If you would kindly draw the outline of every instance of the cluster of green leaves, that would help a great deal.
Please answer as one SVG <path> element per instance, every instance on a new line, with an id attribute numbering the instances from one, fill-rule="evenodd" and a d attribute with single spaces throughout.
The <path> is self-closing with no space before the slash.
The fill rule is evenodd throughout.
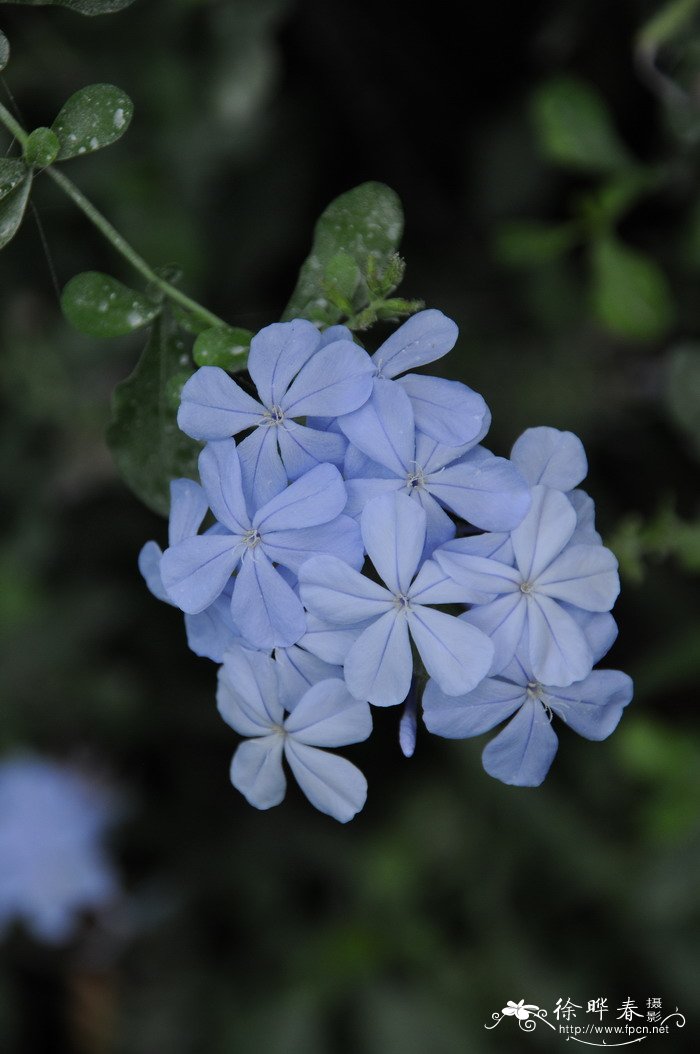
<path id="1" fill-rule="evenodd" d="M 117 12 L 132 4 L 135 0 L 4 0 L 4 2 L 34 6 L 58 6 L 67 8 L 84 15 L 95 16 Z"/>
<path id="2" fill-rule="evenodd" d="M 496 254 L 501 261 L 514 266 L 534 267 L 550 262 L 581 246 L 586 250 L 589 274 L 589 301 L 596 320 L 614 335 L 631 339 L 659 339 L 670 329 L 676 315 L 673 300 L 665 274 L 653 258 L 626 244 L 617 233 L 617 225 L 642 198 L 658 190 L 664 178 L 661 170 L 637 161 L 619 137 L 604 99 L 592 86 L 575 77 L 560 74 L 538 87 L 532 99 L 531 110 L 538 147 L 545 161 L 579 175 L 593 185 L 576 196 L 570 218 L 559 225 L 527 220 L 504 223 L 496 235 Z"/>

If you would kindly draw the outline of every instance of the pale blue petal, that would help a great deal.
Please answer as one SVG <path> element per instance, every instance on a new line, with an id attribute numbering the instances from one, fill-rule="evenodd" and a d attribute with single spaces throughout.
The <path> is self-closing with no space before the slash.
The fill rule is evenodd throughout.
<path id="1" fill-rule="evenodd" d="M 461 619 L 430 608 L 416 606 L 410 610 L 408 618 L 410 631 L 428 673 L 435 679 L 442 690 L 449 695 L 462 695 L 472 690 L 489 672 L 494 656 L 494 648 L 490 639 L 481 631 Z"/>
<path id="2" fill-rule="evenodd" d="M 375 380 L 372 396 L 361 408 L 340 418 L 339 425 L 349 440 L 368 457 L 389 469 L 398 476 L 406 476 L 414 462 L 415 452 L 415 429 L 410 399 L 400 386 L 385 380 Z"/>
<path id="3" fill-rule="evenodd" d="M 282 766 L 283 737 L 279 734 L 272 734 L 259 739 L 252 739 L 240 744 L 234 755 L 230 772 L 231 781 L 234 787 L 239 790 L 250 804 L 259 809 L 266 810 L 279 804 L 284 798 L 286 790 L 286 781 Z"/>
<path id="4" fill-rule="evenodd" d="M 530 663 L 533 674 L 542 684 L 557 686 L 567 686 L 575 681 L 582 680 L 590 673 L 593 663 L 593 655 L 585 635 L 571 616 L 551 598 L 537 594 L 530 597 L 527 602 L 527 615 Z"/>
<path id="5" fill-rule="evenodd" d="M 211 605 L 199 614 L 185 614 L 185 623 L 188 646 L 197 655 L 221 664 L 227 651 L 235 644 L 241 640 L 239 632 L 234 626 L 230 611 L 230 596 L 226 590 Z"/>
<path id="6" fill-rule="evenodd" d="M 441 358 L 454 347 L 458 336 L 458 326 L 438 310 L 430 309 L 417 313 L 400 326 L 381 346 L 372 358 L 380 376 L 390 378 Z"/>
<path id="7" fill-rule="evenodd" d="M 410 589 L 410 598 L 412 602 L 422 605 L 427 604 L 444 604 L 467 603 L 470 590 L 461 585 L 445 572 L 435 560 L 429 558 L 422 565 Z"/>
<path id="8" fill-rule="evenodd" d="M 488 603 L 496 596 L 508 593 L 519 593 L 520 585 L 520 577 L 517 571 L 505 564 L 491 558 L 471 555 L 469 550 L 471 539 L 456 539 L 446 543 L 434 551 L 433 556 L 443 571 L 465 588 L 465 602 L 480 604 Z"/>
<path id="9" fill-rule="evenodd" d="M 415 461 L 422 471 L 424 475 L 428 475 L 461 458 L 472 449 L 472 444 L 464 444 L 456 446 L 441 443 L 420 431 L 416 431 Z"/>
<path id="10" fill-rule="evenodd" d="M 263 542 L 263 550 L 273 562 L 281 564 L 297 573 L 304 562 L 315 555 L 331 555 L 337 557 L 357 570 L 362 568 L 364 560 L 364 550 L 359 526 L 356 521 L 345 515 L 340 515 L 327 524 L 295 530 L 266 532 Z"/>
<path id="11" fill-rule="evenodd" d="M 243 430 L 258 425 L 265 410 L 258 402 L 242 390 L 222 368 L 205 366 L 198 369 L 183 387 L 178 415 L 178 427 L 186 434 L 198 440 L 221 440 L 232 436 Z"/>
<path id="12" fill-rule="evenodd" d="M 281 459 L 278 448 L 278 431 L 277 427 L 264 425 L 257 428 L 240 443 L 238 448 L 244 492 L 251 512 L 263 506 L 286 488 L 288 480 L 286 471 Z"/>
<path id="13" fill-rule="evenodd" d="M 460 382 L 437 377 L 409 374 L 398 382 L 411 399 L 416 428 L 441 443 L 451 447 L 477 442 L 483 435 L 483 424 L 488 410 L 482 397 Z"/>
<path id="14" fill-rule="evenodd" d="M 428 491 L 423 486 L 412 489 L 411 497 L 420 504 L 426 515 L 426 535 L 423 553 L 423 559 L 430 557 L 434 550 L 454 538 L 456 531 L 455 523 Z"/>
<path id="15" fill-rule="evenodd" d="M 537 580 L 537 592 L 586 610 L 602 612 L 607 611 L 613 606 L 620 589 L 617 560 L 611 551 L 601 546 L 589 545 L 568 546 L 542 573 Z"/>
<path id="16" fill-rule="evenodd" d="M 489 557 L 513 567 L 514 563 L 514 555 L 509 533 L 497 532 L 490 532 L 484 534 L 472 535 L 459 539 L 459 551 L 466 555 Z"/>
<path id="17" fill-rule="evenodd" d="M 473 607 L 459 618 L 482 630 L 491 640 L 495 649 L 493 663 L 490 674 L 500 673 L 512 660 L 520 644 L 526 624 L 527 603 L 522 593 L 518 592 L 502 596 L 487 604 Z"/>
<path id="18" fill-rule="evenodd" d="M 328 328 L 320 333 L 320 347 L 324 347 L 332 343 L 340 341 L 353 341 L 353 334 L 345 325 L 335 325 Z"/>
<path id="19" fill-rule="evenodd" d="M 263 533 L 312 527 L 329 522 L 341 514 L 347 501 L 345 486 L 339 471 L 334 465 L 318 465 L 292 483 L 258 510 L 253 519 L 253 526 Z"/>
<path id="20" fill-rule="evenodd" d="M 592 498 L 583 490 L 577 489 L 567 493 L 567 497 L 573 506 L 577 516 L 577 525 L 569 544 L 602 544 L 602 537 L 595 528 L 595 504 Z"/>
<path id="21" fill-rule="evenodd" d="M 557 751 L 558 740 L 544 709 L 538 701 L 528 700 L 506 727 L 487 745 L 482 754 L 483 765 L 489 775 L 507 784 L 518 786 L 539 786 L 545 778 Z"/>
<path id="22" fill-rule="evenodd" d="M 367 627 L 368 622 L 361 622 L 349 627 L 339 627 L 321 620 L 309 612 L 307 616 L 307 630 L 304 636 L 300 639 L 300 643 L 306 650 L 326 663 L 342 666 L 352 645 L 360 634 Z"/>
<path id="23" fill-rule="evenodd" d="M 314 807 L 344 824 L 353 818 L 364 806 L 367 794 L 367 782 L 360 770 L 344 758 L 307 745 L 288 737 L 285 746 L 287 760 L 300 788 Z"/>
<path id="24" fill-rule="evenodd" d="M 171 481 L 170 488 L 170 508 L 168 534 L 170 547 L 186 538 L 196 535 L 208 510 L 208 500 L 201 486 L 190 479 L 182 478 Z"/>
<path id="25" fill-rule="evenodd" d="M 305 617 L 301 603 L 293 589 L 287 584 L 265 555 L 259 548 L 245 554 L 234 585 L 231 609 L 232 617 L 245 639 L 257 648 L 287 647 L 297 642 L 305 631 Z"/>
<path id="26" fill-rule="evenodd" d="M 285 729 L 296 741 L 318 747 L 338 747 L 366 740 L 372 732 L 372 720 L 368 704 L 357 700 L 350 694 L 342 677 L 320 681 L 309 688 L 285 722 Z"/>
<path id="27" fill-rule="evenodd" d="M 278 439 L 281 457 L 289 479 L 296 479 L 320 463 L 331 463 L 342 466 L 347 445 L 347 441 L 343 435 L 328 431 L 319 431 L 287 420 L 278 430 Z"/>
<path id="28" fill-rule="evenodd" d="M 586 476 L 588 469 L 586 455 L 580 439 L 572 433 L 549 427 L 537 427 L 528 429 L 521 435 L 512 448 L 511 459 L 516 463 L 531 486 L 541 484 L 562 491 L 568 491 L 577 486 Z"/>
<path id="29" fill-rule="evenodd" d="M 446 738 L 456 739 L 472 737 L 488 731 L 512 715 L 527 699 L 527 692 L 523 686 L 495 678 L 486 678 L 472 691 L 465 695 L 451 696 L 444 693 L 434 679 L 429 680 L 423 696 L 423 714 L 425 724 L 429 731 Z"/>
<path id="30" fill-rule="evenodd" d="M 522 521 L 530 506 L 530 491 L 519 471 L 510 461 L 491 455 L 485 459 L 480 451 L 468 454 L 461 460 L 428 476 L 425 485 L 435 497 L 459 516 L 482 529 L 492 531 L 510 531 Z"/>
<path id="31" fill-rule="evenodd" d="M 389 479 L 346 479 L 346 486 L 348 498 L 344 511 L 349 516 L 359 519 L 368 502 L 384 494 L 398 491 L 404 488 L 404 480 L 394 477 Z"/>
<path id="32" fill-rule="evenodd" d="M 167 603 L 173 604 L 163 585 L 160 568 L 161 559 L 163 554 L 161 549 L 155 541 L 148 541 L 142 548 L 138 557 L 138 564 L 139 570 L 150 592 L 158 599 Z"/>
<path id="33" fill-rule="evenodd" d="M 417 703 L 415 685 L 413 685 L 405 702 L 399 725 L 399 744 L 403 755 L 408 758 L 412 757 L 415 751 L 417 735 Z"/>
<path id="34" fill-rule="evenodd" d="M 545 700 L 552 710 L 576 732 L 588 739 L 598 741 L 607 738 L 617 727 L 624 708 L 631 701 L 633 694 L 633 682 L 629 676 L 618 670 L 595 670 L 582 681 L 573 684 L 567 688 L 547 688 Z"/>
<path id="35" fill-rule="evenodd" d="M 347 626 L 376 617 L 394 608 L 394 598 L 388 590 L 367 578 L 334 556 L 313 557 L 302 565 L 299 572 L 300 593 L 304 605 L 319 618 L 339 626 Z"/>
<path id="36" fill-rule="evenodd" d="M 248 361 L 248 371 L 255 384 L 262 402 L 269 408 L 280 405 L 289 386 L 296 375 L 321 345 L 320 335 L 313 324 L 305 320 L 298 319 L 290 322 L 272 324 L 259 331 L 252 339 Z"/>
<path id="37" fill-rule="evenodd" d="M 529 512 L 511 535 L 517 565 L 525 581 L 533 582 L 561 551 L 570 539 L 576 526 L 576 515 L 570 502 L 561 492 L 537 485 L 532 490 L 532 502 Z"/>
<path id="38" fill-rule="evenodd" d="M 395 609 L 387 612 L 365 629 L 348 653 L 344 667 L 347 686 L 356 698 L 380 706 L 398 705 L 405 699 L 410 688 L 413 670 L 413 663 L 406 617 Z"/>
<path id="39" fill-rule="evenodd" d="M 618 627 L 612 615 L 607 612 L 588 612 L 561 602 L 561 607 L 571 615 L 585 634 L 592 652 L 594 666 L 607 654 L 618 636 Z"/>
<path id="40" fill-rule="evenodd" d="M 280 698 L 277 667 L 274 661 L 267 655 L 235 644 L 226 655 L 218 675 L 217 707 L 224 721 L 242 736 L 259 736 L 267 734 L 272 729 L 282 725 L 284 713 Z"/>
<path id="41" fill-rule="evenodd" d="M 361 519 L 361 528 L 365 549 L 380 577 L 394 594 L 406 594 L 420 561 L 426 534 L 426 515 L 421 506 L 403 494 L 391 493 L 373 499 L 364 509 Z"/>
<path id="42" fill-rule="evenodd" d="M 235 535 L 243 535 L 251 525 L 243 489 L 238 449 L 233 438 L 216 442 L 208 443 L 199 456 L 199 471 L 207 501 L 216 519 Z"/>
<path id="43" fill-rule="evenodd" d="M 397 473 L 373 460 L 352 444 L 348 442 L 342 469 L 343 475 L 346 480 L 355 478 L 362 479 L 397 479 Z M 400 478 L 404 480 L 404 473 Z"/>
<path id="44" fill-rule="evenodd" d="M 186 539 L 176 546 L 165 551 L 160 567 L 163 584 L 171 601 L 184 611 L 193 614 L 201 612 L 216 600 L 227 584 L 241 556 L 242 547 L 238 538 L 231 535 L 217 535 L 209 534 Z"/>
<path id="45" fill-rule="evenodd" d="M 332 344 L 318 351 L 303 367 L 282 400 L 281 407 L 288 417 L 317 416 L 337 416 L 354 411 L 368 399 L 372 391 L 374 367 L 366 351 L 350 341 L 340 341 Z"/>
<path id="46" fill-rule="evenodd" d="M 342 677 L 342 669 L 340 665 L 332 665 L 321 660 L 298 645 L 294 645 L 288 648 L 275 650 L 275 658 L 278 668 L 281 698 L 285 709 L 291 712 L 310 687 L 320 681 Z"/>

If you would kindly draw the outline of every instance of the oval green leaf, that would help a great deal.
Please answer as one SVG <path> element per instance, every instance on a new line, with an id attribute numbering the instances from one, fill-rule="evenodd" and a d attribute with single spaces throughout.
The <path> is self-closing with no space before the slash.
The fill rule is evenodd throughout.
<path id="1" fill-rule="evenodd" d="M 0 249 L 5 247 L 17 232 L 22 222 L 31 191 L 32 179 L 31 174 L 26 173 L 24 179 L 0 200 Z"/>
<path id="2" fill-rule="evenodd" d="M 27 169 L 23 161 L 16 158 L 0 158 L 0 201 L 4 198 L 23 182 L 27 174 Z"/>
<path id="3" fill-rule="evenodd" d="M 10 56 L 10 47 L 8 39 L 2 31 L 0 31 L 0 72 L 2 72 L 7 66 Z"/>
<path id="4" fill-rule="evenodd" d="M 133 117 L 133 103 L 121 89 L 108 84 L 96 84 L 81 89 L 68 99 L 51 127 L 61 145 L 57 160 L 65 160 L 90 153 L 110 145 L 125 133 Z"/>
<path id="5" fill-rule="evenodd" d="M 26 164 L 33 167 L 44 168 L 52 164 L 59 152 L 60 144 L 56 135 L 50 128 L 40 127 L 31 132 L 27 139 L 24 151 L 24 156 Z"/>
<path id="6" fill-rule="evenodd" d="M 633 163 L 626 148 L 617 135 L 604 100 L 593 87 L 574 77 L 560 76 L 545 83 L 534 93 L 532 110 L 535 128 L 543 154 L 555 163 L 585 171 L 608 172 L 628 167 Z"/>
<path id="7" fill-rule="evenodd" d="M 302 267 L 296 287 L 283 315 L 283 320 L 301 317 L 319 318 L 324 312 L 328 312 L 328 321 L 337 316 L 337 309 L 328 296 L 329 267 L 331 283 L 338 277 L 339 265 L 338 256 L 342 257 L 347 280 L 350 272 L 346 256 L 354 262 L 362 274 L 366 274 L 370 259 L 377 271 L 383 271 L 389 263 L 399 244 L 403 231 L 403 213 L 400 201 L 395 192 L 382 183 L 368 182 L 351 190 L 334 200 L 323 213 L 316 224 L 311 252 Z M 365 305 L 354 303 L 354 311 Z"/>
<path id="8" fill-rule="evenodd" d="M 686 344 L 675 348 L 670 352 L 667 363 L 666 405 L 676 424 L 688 435 L 694 446 L 697 456 L 700 456 L 700 344 Z"/>
<path id="9" fill-rule="evenodd" d="M 85 15 L 94 16 L 117 12 L 132 4 L 135 0 L 7 0 L 7 2 L 32 6 L 61 6 Z"/>
<path id="10" fill-rule="evenodd" d="M 197 479 L 197 459 L 201 446 L 181 432 L 177 425 L 177 403 L 172 397 L 183 382 L 183 361 L 189 361 L 184 343 L 176 337 L 171 319 L 164 315 L 155 322 L 146 347 L 133 373 L 115 389 L 112 405 L 112 419 L 107 432 L 107 440 L 121 476 L 136 495 L 154 511 L 167 515 L 169 507 L 169 485 L 171 480 L 183 476 Z"/>
<path id="11" fill-rule="evenodd" d="M 600 322 L 611 332 L 620 336 L 636 339 L 655 339 L 665 334 L 674 321 L 675 310 L 666 278 L 653 259 L 628 247 L 611 237 L 598 239 L 592 246 L 593 281 L 592 290 L 593 308 Z"/>
<path id="12" fill-rule="evenodd" d="M 67 283 L 61 298 L 61 307 L 66 318 L 77 330 L 88 335 L 103 338 L 122 336 L 150 324 L 161 310 L 160 305 L 108 275 L 97 272 L 86 272 L 76 276 Z"/>
<path id="13" fill-rule="evenodd" d="M 193 357 L 196 364 L 200 366 L 218 366 L 230 372 L 242 371 L 246 368 L 248 353 L 253 333 L 247 329 L 223 327 L 208 328 L 196 338 L 193 350 Z"/>

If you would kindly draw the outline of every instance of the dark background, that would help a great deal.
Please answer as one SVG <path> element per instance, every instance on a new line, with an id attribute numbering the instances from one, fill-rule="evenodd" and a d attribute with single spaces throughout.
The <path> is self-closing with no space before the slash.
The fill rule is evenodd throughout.
<path id="1" fill-rule="evenodd" d="M 92 20 L 59 9 L 0 6 L 0 22 L 14 49 L 5 77 L 28 127 L 50 123 L 65 98 L 88 82 L 115 82 L 135 100 L 136 116 L 127 136 L 109 151 L 71 163 L 71 175 L 151 264 L 179 263 L 187 290 L 232 323 L 255 329 L 279 318 L 309 245 L 314 220 L 332 197 L 369 178 L 385 181 L 401 195 L 406 213 L 404 295 L 420 297 L 459 321 L 461 342 L 441 367 L 483 393 L 495 417 L 488 445 L 502 455 L 527 425 L 546 424 L 577 431 L 586 443 L 600 530 L 622 560 L 621 636 L 605 664 L 627 670 L 636 681 L 636 698 L 611 741 L 593 745 L 560 729 L 560 750 L 546 783 L 536 791 L 501 786 L 480 769 L 481 741 L 448 742 L 422 734 L 410 762 L 397 749 L 397 711 L 377 712 L 373 739 L 346 752 L 369 776 L 367 808 L 346 828 L 314 811 L 292 785 L 282 806 L 263 814 L 251 809 L 227 781 L 235 737 L 215 712 L 215 667 L 187 651 L 180 615 L 147 594 L 135 562 L 145 539 L 165 540 L 165 524 L 138 503 L 116 476 L 102 437 L 112 387 L 134 367 L 139 338 L 100 342 L 75 334 L 61 317 L 54 289 L 80 270 L 101 269 L 133 282 L 121 261 L 52 185 L 40 180 L 35 197 L 51 263 L 32 217 L 0 259 L 2 506 L 8 513 L 0 544 L 3 690 L 2 748 L 24 746 L 89 766 L 122 788 L 128 808 L 112 842 L 125 897 L 105 918 L 89 921 L 66 949 L 43 949 L 17 928 L 4 942 L 0 982 L 0 1046 L 3 1051 L 248 1054 L 443 1054 L 553 1050 L 565 1041 L 542 1027 L 525 1038 L 511 1018 L 489 1033 L 482 1026 L 511 998 L 553 1009 L 556 1000 L 608 998 L 611 1022 L 622 999 L 657 997 L 688 1015 L 686 1031 L 648 1041 L 669 1052 L 690 1048 L 698 1027 L 700 729 L 697 716 L 700 628 L 693 575 L 699 569 L 696 438 L 679 421 L 668 389 L 676 349 L 698 338 L 700 249 L 694 95 L 700 27 L 692 24 L 661 52 L 665 72 L 690 94 L 680 115 L 634 64 L 634 36 L 660 4 L 601 0 L 396 7 L 353 0 L 140 0 L 120 14 Z M 532 116 L 532 93 L 559 73 L 575 74 L 601 94 L 620 137 L 640 163 L 661 173 L 657 185 L 619 217 L 619 237 L 665 273 L 674 311 L 654 332 L 629 335 L 601 320 L 592 290 L 590 245 L 584 239 L 567 254 L 512 267 L 501 246 L 510 221 L 565 222 L 607 177 L 554 163 L 540 143 Z"/>

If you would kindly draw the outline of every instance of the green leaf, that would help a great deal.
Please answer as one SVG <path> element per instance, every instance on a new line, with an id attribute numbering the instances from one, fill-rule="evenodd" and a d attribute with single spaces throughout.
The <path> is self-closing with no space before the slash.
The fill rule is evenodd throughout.
<path id="1" fill-rule="evenodd" d="M 176 336 L 172 320 L 164 314 L 155 322 L 145 349 L 133 373 L 115 389 L 112 405 L 112 419 L 107 431 L 107 440 L 119 471 L 126 483 L 139 498 L 154 511 L 167 515 L 169 507 L 169 485 L 171 480 L 183 476 L 197 479 L 197 458 L 201 446 L 180 431 L 177 425 L 177 411 L 173 396 L 173 385 L 180 386 L 184 380 L 183 365 L 189 360 L 184 342 Z"/>
<path id="2" fill-rule="evenodd" d="M 0 158 L 0 201 L 4 198 L 23 182 L 27 175 L 27 169 L 23 161 L 15 158 Z"/>
<path id="3" fill-rule="evenodd" d="M 33 167 L 45 168 L 52 164 L 59 152 L 60 144 L 56 135 L 50 128 L 40 127 L 31 132 L 28 137 L 24 150 L 24 156 L 26 164 Z"/>
<path id="4" fill-rule="evenodd" d="M 595 313 L 602 324 L 612 333 L 625 337 L 639 339 L 655 339 L 667 332 L 674 320 L 675 310 L 666 278 L 653 259 L 624 245 L 611 236 L 595 241 L 592 246 L 592 302 Z"/>
<path id="5" fill-rule="evenodd" d="M 555 163 L 589 172 L 610 172 L 631 166 L 632 158 L 615 131 L 605 102 L 596 90 L 584 82 L 573 77 L 559 76 L 545 83 L 535 92 L 532 103 L 532 111 L 535 128 L 543 154 Z"/>
<path id="6" fill-rule="evenodd" d="M 133 115 L 133 103 L 121 89 L 108 84 L 96 84 L 81 89 L 67 100 L 53 124 L 51 129 L 58 137 L 61 146 L 57 160 L 64 160 L 96 151 L 115 142 L 126 132 Z"/>
<path id="7" fill-rule="evenodd" d="M 30 195 L 32 182 L 31 174 L 25 174 L 25 178 L 8 193 L 3 196 L 0 202 L 0 249 L 5 247 L 17 232 L 21 224 Z"/>
<path id="8" fill-rule="evenodd" d="M 694 445 L 696 452 L 700 457 L 700 346 L 696 344 L 686 344 L 673 349 L 669 355 L 666 391 L 666 403 L 670 413 L 677 425 L 687 433 Z"/>
<path id="9" fill-rule="evenodd" d="M 579 232 L 574 224 L 551 225 L 532 221 L 514 221 L 503 224 L 497 232 L 495 242 L 495 255 L 500 262 L 510 266 L 527 266 L 548 262 L 561 256 L 574 246 L 580 238 Z"/>
<path id="10" fill-rule="evenodd" d="M 193 357 L 196 364 L 200 366 L 218 366 L 230 372 L 236 372 L 246 368 L 248 353 L 253 333 L 249 330 L 238 328 L 217 327 L 208 329 L 199 335 L 194 343 Z"/>
<path id="11" fill-rule="evenodd" d="M 92 16 L 107 14 L 119 11 L 132 4 L 135 0 L 6 0 L 6 2 L 31 6 L 62 6 L 82 14 Z"/>
<path id="12" fill-rule="evenodd" d="M 162 309 L 160 305 L 108 275 L 97 272 L 85 272 L 76 276 L 68 282 L 63 291 L 61 305 L 65 317 L 76 329 L 85 334 L 101 338 L 122 336 L 150 324 Z"/>
<path id="13" fill-rule="evenodd" d="M 330 321 L 337 312 L 337 308 L 330 302 L 325 284 L 331 262 L 341 254 L 351 258 L 362 273 L 366 274 L 370 259 L 376 271 L 381 272 L 386 268 L 399 243 L 403 229 L 403 214 L 399 198 L 388 186 L 377 182 L 367 182 L 336 198 L 326 209 L 316 224 L 311 252 L 302 267 L 296 287 L 283 315 L 283 321 L 298 317 L 312 317 Z"/>
<path id="14" fill-rule="evenodd" d="M 361 273 L 358 265 L 351 255 L 345 252 L 339 252 L 330 259 L 326 268 L 324 282 L 324 292 L 334 305 L 347 313 L 352 313 L 352 301 L 361 279 Z"/>
<path id="15" fill-rule="evenodd" d="M 8 39 L 2 31 L 0 31 L 0 72 L 2 72 L 7 66 L 10 56 L 10 47 Z"/>

